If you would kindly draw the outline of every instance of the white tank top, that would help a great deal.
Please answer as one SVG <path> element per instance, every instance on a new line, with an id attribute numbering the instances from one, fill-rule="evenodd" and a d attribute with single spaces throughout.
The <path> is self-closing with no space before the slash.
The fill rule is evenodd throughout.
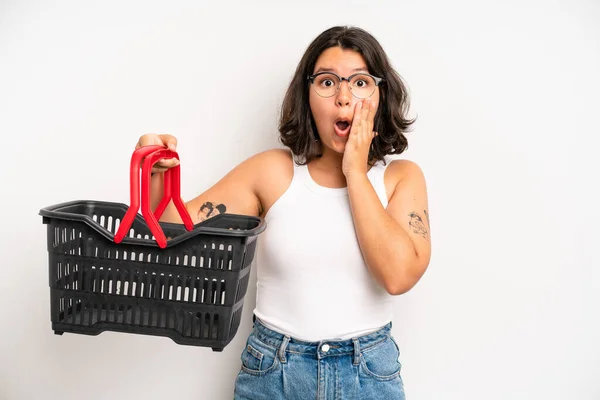
<path id="1" fill-rule="evenodd" d="M 270 209 L 265 218 L 268 227 L 259 238 L 256 258 L 257 278 L 257 293 L 255 315 L 268 328 L 301 340 L 316 341 L 327 339 L 347 339 L 372 332 L 391 321 L 393 297 L 372 277 L 364 261 L 355 232 L 347 188 L 326 188 L 313 181 L 306 166 L 299 166 L 294 163 L 294 176 L 289 187 Z M 368 177 L 384 207 L 388 204 L 384 181 L 385 166 L 380 161 L 368 171 Z M 367 214 L 370 210 L 358 210 Z"/>

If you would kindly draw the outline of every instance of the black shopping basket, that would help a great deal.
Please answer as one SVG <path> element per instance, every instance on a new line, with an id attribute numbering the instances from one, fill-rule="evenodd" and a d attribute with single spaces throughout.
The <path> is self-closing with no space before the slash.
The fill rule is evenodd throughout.
<path id="1" fill-rule="evenodd" d="M 250 268 L 255 252 L 258 236 L 266 227 L 262 218 L 232 214 L 220 214 L 194 226 L 180 196 L 180 170 L 179 165 L 164 172 L 164 196 L 154 213 L 149 209 L 151 166 L 161 158 L 179 158 L 177 153 L 160 146 L 146 146 L 134 151 L 131 161 L 130 189 L 131 203 L 129 207 L 124 204 L 99 201 L 73 201 L 42 208 L 39 213 L 47 227 L 47 245 L 49 256 L 49 278 L 52 328 L 57 335 L 66 332 L 94 335 L 107 331 L 166 336 L 179 344 L 209 347 L 219 352 L 234 338 L 240 323 L 243 304 L 248 284 Z M 184 223 L 180 224 L 157 222 L 171 198 Z M 139 185 L 141 160 L 145 157 L 141 174 L 141 216 Z"/>

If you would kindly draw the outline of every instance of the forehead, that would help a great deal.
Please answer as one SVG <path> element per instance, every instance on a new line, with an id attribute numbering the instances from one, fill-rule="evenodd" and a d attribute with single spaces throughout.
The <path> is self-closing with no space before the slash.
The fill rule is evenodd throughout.
<path id="1" fill-rule="evenodd" d="M 368 71 L 367 66 L 363 57 L 356 51 L 347 49 L 343 49 L 340 47 L 331 47 L 322 52 L 317 59 L 313 73 L 314 73 L 320 70 L 332 71 L 342 75 L 349 74 L 362 70 L 363 71 Z"/>

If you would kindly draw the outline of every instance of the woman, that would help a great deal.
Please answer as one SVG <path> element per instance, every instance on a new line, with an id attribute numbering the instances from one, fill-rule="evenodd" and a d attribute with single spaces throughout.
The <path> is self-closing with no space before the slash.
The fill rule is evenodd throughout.
<path id="1" fill-rule="evenodd" d="M 211 188 L 185 204 L 196 223 L 208 214 L 199 211 L 219 205 L 222 212 L 260 216 L 266 220 L 268 229 L 260 236 L 257 257 L 257 296 L 254 327 L 241 356 L 242 365 L 235 384 L 235 399 L 404 399 L 398 347 L 390 334 L 394 295 L 405 293 L 417 283 L 427 268 L 430 258 L 430 233 L 425 177 L 416 163 L 406 160 L 384 161 L 384 156 L 402 153 L 408 145 L 404 134 L 414 121 L 407 119 L 408 99 L 406 90 L 377 40 L 359 28 L 335 27 L 325 31 L 310 44 L 298 66 L 284 100 L 279 128 L 282 142 L 290 150 L 274 149 L 253 156 L 236 167 Z M 148 134 L 141 137 L 137 146 L 160 144 L 175 149 L 176 141 L 173 136 Z M 158 203 L 162 189 L 162 176 L 159 172 L 152 177 L 154 206 Z M 175 209 L 171 204 L 161 220 L 181 222 Z M 164 160 L 154 166 L 156 173 L 175 165 L 176 160 Z"/>

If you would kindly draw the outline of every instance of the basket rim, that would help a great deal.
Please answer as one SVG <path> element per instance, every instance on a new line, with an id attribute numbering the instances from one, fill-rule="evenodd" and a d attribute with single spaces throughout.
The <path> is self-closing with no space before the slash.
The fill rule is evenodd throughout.
<path id="1" fill-rule="evenodd" d="M 187 231 L 167 241 L 167 248 L 177 245 L 198 235 L 210 235 L 234 237 L 244 237 L 248 238 L 256 236 L 263 232 L 266 228 L 266 221 L 260 217 L 238 214 L 227 213 L 220 214 L 207 220 L 197 223 L 191 231 Z M 45 218 L 62 220 L 83 222 L 114 243 L 114 234 L 95 221 L 89 215 L 63 211 L 62 209 L 76 205 L 85 205 L 108 206 L 121 208 L 124 216 L 129 206 L 123 203 L 103 201 L 99 200 L 72 200 L 47 206 L 40 209 L 38 215 Z M 258 222 L 258 224 L 255 228 L 243 230 L 231 230 L 223 228 L 217 228 L 210 225 L 222 218 L 229 218 L 251 220 Z M 142 245 L 155 247 L 159 247 L 156 241 L 152 239 L 136 238 L 127 236 L 122 239 L 122 244 L 137 245 Z M 159 222 L 160 228 L 169 227 L 183 227 L 183 224 L 164 222 Z M 138 210 L 135 220 L 147 227 L 146 221 Z"/>

